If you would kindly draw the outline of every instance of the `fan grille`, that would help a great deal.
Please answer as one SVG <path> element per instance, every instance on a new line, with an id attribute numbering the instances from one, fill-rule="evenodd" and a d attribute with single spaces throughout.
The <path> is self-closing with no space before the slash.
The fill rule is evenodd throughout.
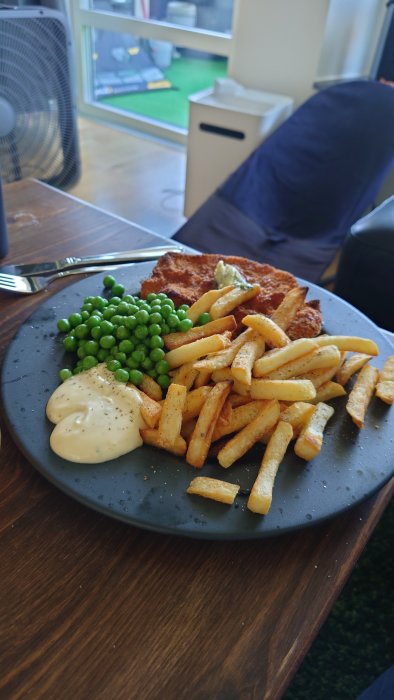
<path id="1" fill-rule="evenodd" d="M 7 116 L 13 112 L 12 127 L 7 133 L 0 132 L 0 169 L 4 181 L 9 182 L 27 177 L 34 177 L 61 187 L 74 180 L 78 170 L 75 118 L 71 87 L 69 59 L 69 42 L 65 24 L 57 17 L 47 16 L 41 11 L 37 11 L 37 16 L 18 15 L 14 10 L 9 17 L 4 10 L 0 15 L 0 103 L 7 106 Z"/>

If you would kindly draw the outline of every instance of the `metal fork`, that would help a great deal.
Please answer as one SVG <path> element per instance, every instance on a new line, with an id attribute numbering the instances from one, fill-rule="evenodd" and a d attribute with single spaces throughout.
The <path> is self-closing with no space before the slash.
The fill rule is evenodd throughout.
<path id="1" fill-rule="evenodd" d="M 26 294 L 34 294 L 44 290 L 52 281 L 70 275 L 75 275 L 87 273 L 94 273 L 118 269 L 120 265 L 105 266 L 101 264 L 96 266 L 82 267 L 63 271 L 59 271 L 51 275 L 41 276 L 23 276 L 0 273 L 0 289 L 13 293 Z"/>

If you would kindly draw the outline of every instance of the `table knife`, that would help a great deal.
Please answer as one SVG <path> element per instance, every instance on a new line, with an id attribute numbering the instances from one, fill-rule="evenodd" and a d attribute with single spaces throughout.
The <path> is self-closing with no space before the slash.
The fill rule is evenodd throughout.
<path id="1" fill-rule="evenodd" d="M 93 265 L 150 261 L 157 259 L 169 252 L 176 252 L 180 253 L 184 251 L 184 247 L 173 244 L 167 244 L 160 246 L 138 249 L 122 252 L 115 252 L 103 254 L 82 256 L 78 257 L 72 256 L 67 257 L 51 262 L 5 265 L 0 267 L 0 272 L 18 275 L 41 275 L 52 272 L 59 271 L 86 265 Z"/>

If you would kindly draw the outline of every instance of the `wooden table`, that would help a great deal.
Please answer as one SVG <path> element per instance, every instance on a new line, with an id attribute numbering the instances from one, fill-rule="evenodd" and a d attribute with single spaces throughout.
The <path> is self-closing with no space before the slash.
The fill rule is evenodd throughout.
<path id="1" fill-rule="evenodd" d="M 235 542 L 198 541 L 144 531 L 89 510 L 57 490 L 32 468 L 11 440 L 3 424 L 1 454 L 0 558 L 3 566 L 0 581 L 1 618 L 0 691 L 1 698 L 136 700 L 280 699 L 322 625 L 393 493 L 394 479 L 369 500 L 326 523 L 272 539 Z M 65 256 L 158 244 L 163 240 L 129 223 L 31 180 L 5 186 L 11 249 L 3 263 L 39 261 Z M 0 350 L 2 355 L 18 326 L 43 300 L 43 296 L 13 296 L 0 293 Z M 45 294 L 50 295 L 71 282 L 72 278 L 53 283 Z"/>

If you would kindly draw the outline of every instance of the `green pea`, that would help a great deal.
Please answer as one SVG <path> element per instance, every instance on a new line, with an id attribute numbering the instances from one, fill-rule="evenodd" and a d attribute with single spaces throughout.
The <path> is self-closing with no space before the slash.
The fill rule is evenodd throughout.
<path id="1" fill-rule="evenodd" d="M 116 353 L 115 353 L 113 357 L 120 362 L 122 366 L 126 364 L 127 357 L 126 353 L 119 351 Z"/>
<path id="2" fill-rule="evenodd" d="M 164 374 L 168 374 L 170 368 L 168 363 L 164 360 L 160 360 L 160 361 L 156 363 L 155 368 L 159 375 Z"/>
<path id="3" fill-rule="evenodd" d="M 119 348 L 120 352 L 122 352 L 126 354 L 130 354 L 134 349 L 134 345 L 132 341 L 129 339 L 123 339 L 119 344 Z"/>
<path id="4" fill-rule="evenodd" d="M 87 325 L 82 323 L 81 323 L 74 328 L 74 333 L 76 338 L 81 339 L 82 339 L 86 338 L 89 334 L 89 329 Z"/>
<path id="5" fill-rule="evenodd" d="M 97 355 L 97 358 L 99 362 L 105 362 L 109 355 L 109 351 L 103 348 L 99 348 Z"/>
<path id="6" fill-rule="evenodd" d="M 87 340 L 85 344 L 85 350 L 88 355 L 98 356 L 97 355 L 97 354 L 99 350 L 99 343 L 95 340 Z"/>
<path id="7" fill-rule="evenodd" d="M 124 324 L 129 330 L 133 330 L 136 328 L 137 324 L 137 320 L 134 315 L 133 315 L 126 317 L 124 320 Z"/>
<path id="8" fill-rule="evenodd" d="M 131 355 L 134 360 L 140 364 L 142 363 L 145 358 L 145 352 L 144 352 L 141 350 L 134 350 Z"/>
<path id="9" fill-rule="evenodd" d="M 161 325 L 163 320 L 161 313 L 156 312 L 152 312 L 149 317 L 149 323 L 152 324 L 157 324 Z"/>
<path id="10" fill-rule="evenodd" d="M 139 385 L 142 381 L 143 377 L 143 373 L 137 369 L 131 369 L 129 372 L 129 376 L 130 382 L 131 382 L 136 385 Z"/>
<path id="11" fill-rule="evenodd" d="M 69 335 L 64 338 L 63 343 L 64 350 L 74 352 L 77 348 L 77 339 L 73 336 Z"/>
<path id="12" fill-rule="evenodd" d="M 111 291 L 111 295 L 122 297 L 125 291 L 125 286 L 119 283 L 116 283 L 112 286 Z"/>
<path id="13" fill-rule="evenodd" d="M 75 312 L 75 313 L 70 314 L 70 316 L 68 318 L 69 324 L 70 322 L 71 327 L 75 328 L 77 325 L 81 324 L 82 320 L 82 317 L 80 313 Z"/>
<path id="14" fill-rule="evenodd" d="M 91 355 L 87 355 L 83 358 L 82 365 L 84 370 L 86 370 L 90 369 L 98 364 L 98 362 L 97 358 Z"/>
<path id="15" fill-rule="evenodd" d="M 124 323 L 124 317 L 121 315 L 117 313 L 111 317 L 111 322 L 115 325 L 117 326 L 125 324 Z"/>
<path id="16" fill-rule="evenodd" d="M 157 294 L 152 292 L 153 293 L 149 293 L 146 298 L 148 302 L 151 302 L 157 299 Z"/>
<path id="17" fill-rule="evenodd" d="M 179 306 L 178 311 L 181 310 L 185 310 L 187 312 L 189 309 L 190 308 L 189 305 L 185 304 L 183 304 Z"/>
<path id="18" fill-rule="evenodd" d="M 141 364 L 142 366 L 145 370 L 148 370 L 153 368 L 153 364 L 152 360 L 148 357 L 145 357 Z"/>
<path id="19" fill-rule="evenodd" d="M 150 338 L 149 344 L 152 349 L 159 348 L 163 348 L 164 346 L 164 342 L 161 336 L 159 335 L 155 335 Z"/>
<path id="20" fill-rule="evenodd" d="M 141 325 L 136 327 L 134 333 L 136 338 L 140 340 L 145 339 L 148 335 L 148 327 L 146 326 Z"/>
<path id="21" fill-rule="evenodd" d="M 59 371 L 59 377 L 62 382 L 67 381 L 65 380 L 69 378 L 72 376 L 72 372 L 70 369 L 64 368 Z"/>
<path id="22" fill-rule="evenodd" d="M 148 328 L 148 332 L 150 336 L 160 335 L 161 333 L 161 325 L 160 325 L 157 323 L 152 323 Z"/>
<path id="23" fill-rule="evenodd" d="M 130 330 L 124 325 L 121 325 L 116 328 L 115 334 L 117 339 L 121 340 L 130 338 L 131 334 Z"/>
<path id="24" fill-rule="evenodd" d="M 198 319 L 197 322 L 198 325 L 204 325 L 209 322 L 212 321 L 212 318 L 208 312 L 204 312 L 206 313 L 201 314 Z"/>
<path id="25" fill-rule="evenodd" d="M 103 297 L 99 296 L 95 296 L 93 300 L 92 304 L 95 309 L 102 310 L 106 307 L 107 307 L 109 303 L 107 299 Z"/>
<path id="26" fill-rule="evenodd" d="M 135 360 L 133 360 L 135 359 L 131 356 L 127 358 L 126 362 L 126 366 L 130 369 L 138 369 L 140 365 L 140 363 Z"/>
<path id="27" fill-rule="evenodd" d="M 116 281 L 115 277 L 111 275 L 105 275 L 103 279 L 103 285 L 107 288 L 111 288 L 115 285 Z"/>
<path id="28" fill-rule="evenodd" d="M 166 320 L 169 327 L 173 329 L 177 327 L 178 326 L 180 322 L 178 317 L 175 313 L 171 313 Z"/>
<path id="29" fill-rule="evenodd" d="M 102 320 L 100 324 L 100 329 L 102 333 L 102 335 L 107 335 L 112 334 L 114 330 L 114 323 L 108 320 Z"/>
<path id="30" fill-rule="evenodd" d="M 87 327 L 91 330 L 94 326 L 95 327 L 99 326 L 102 321 L 101 322 L 101 317 L 95 315 L 91 315 L 86 321 L 86 323 Z"/>
<path id="31" fill-rule="evenodd" d="M 143 325 L 148 323 L 149 319 L 149 312 L 144 309 L 139 309 L 135 315 L 136 320 L 138 324 Z"/>
<path id="32" fill-rule="evenodd" d="M 163 359 L 165 355 L 164 349 L 158 347 L 153 349 L 152 349 L 149 356 L 152 361 L 156 363 Z"/>
<path id="33" fill-rule="evenodd" d="M 187 313 L 186 311 L 182 309 L 178 309 L 176 312 L 177 317 L 178 315 L 179 320 L 182 320 L 187 318 Z"/>
<path id="34" fill-rule="evenodd" d="M 185 318 L 179 322 L 178 331 L 182 332 L 186 332 L 192 328 L 193 327 L 193 323 L 190 319 L 186 318 Z"/>
<path id="35" fill-rule="evenodd" d="M 111 348 L 116 344 L 116 340 L 114 336 L 109 334 L 108 335 L 104 335 L 100 338 L 99 342 L 101 347 L 106 349 L 110 349 Z"/>
<path id="36" fill-rule="evenodd" d="M 71 325 L 68 319 L 66 318 L 62 318 L 64 319 L 59 319 L 57 322 L 57 327 L 60 332 L 67 332 L 71 329 Z"/>
<path id="37" fill-rule="evenodd" d="M 103 334 L 103 332 L 101 328 L 101 323 L 100 325 L 92 327 L 90 330 L 90 334 L 93 339 L 98 340 Z"/>
<path id="38" fill-rule="evenodd" d="M 107 368 L 111 371 L 114 372 L 122 366 L 120 362 L 114 358 L 110 358 L 112 359 L 108 359 L 106 363 Z"/>
<path id="39" fill-rule="evenodd" d="M 122 300 L 120 296 L 111 296 L 110 300 L 110 304 L 113 305 L 117 306 Z"/>
<path id="40" fill-rule="evenodd" d="M 162 388 L 167 389 L 171 381 L 170 376 L 169 378 L 168 374 L 158 374 L 156 381 Z"/>
<path id="41" fill-rule="evenodd" d="M 129 371 L 123 368 L 120 368 L 115 371 L 114 375 L 116 380 L 121 382 L 126 384 L 129 380 Z"/>

